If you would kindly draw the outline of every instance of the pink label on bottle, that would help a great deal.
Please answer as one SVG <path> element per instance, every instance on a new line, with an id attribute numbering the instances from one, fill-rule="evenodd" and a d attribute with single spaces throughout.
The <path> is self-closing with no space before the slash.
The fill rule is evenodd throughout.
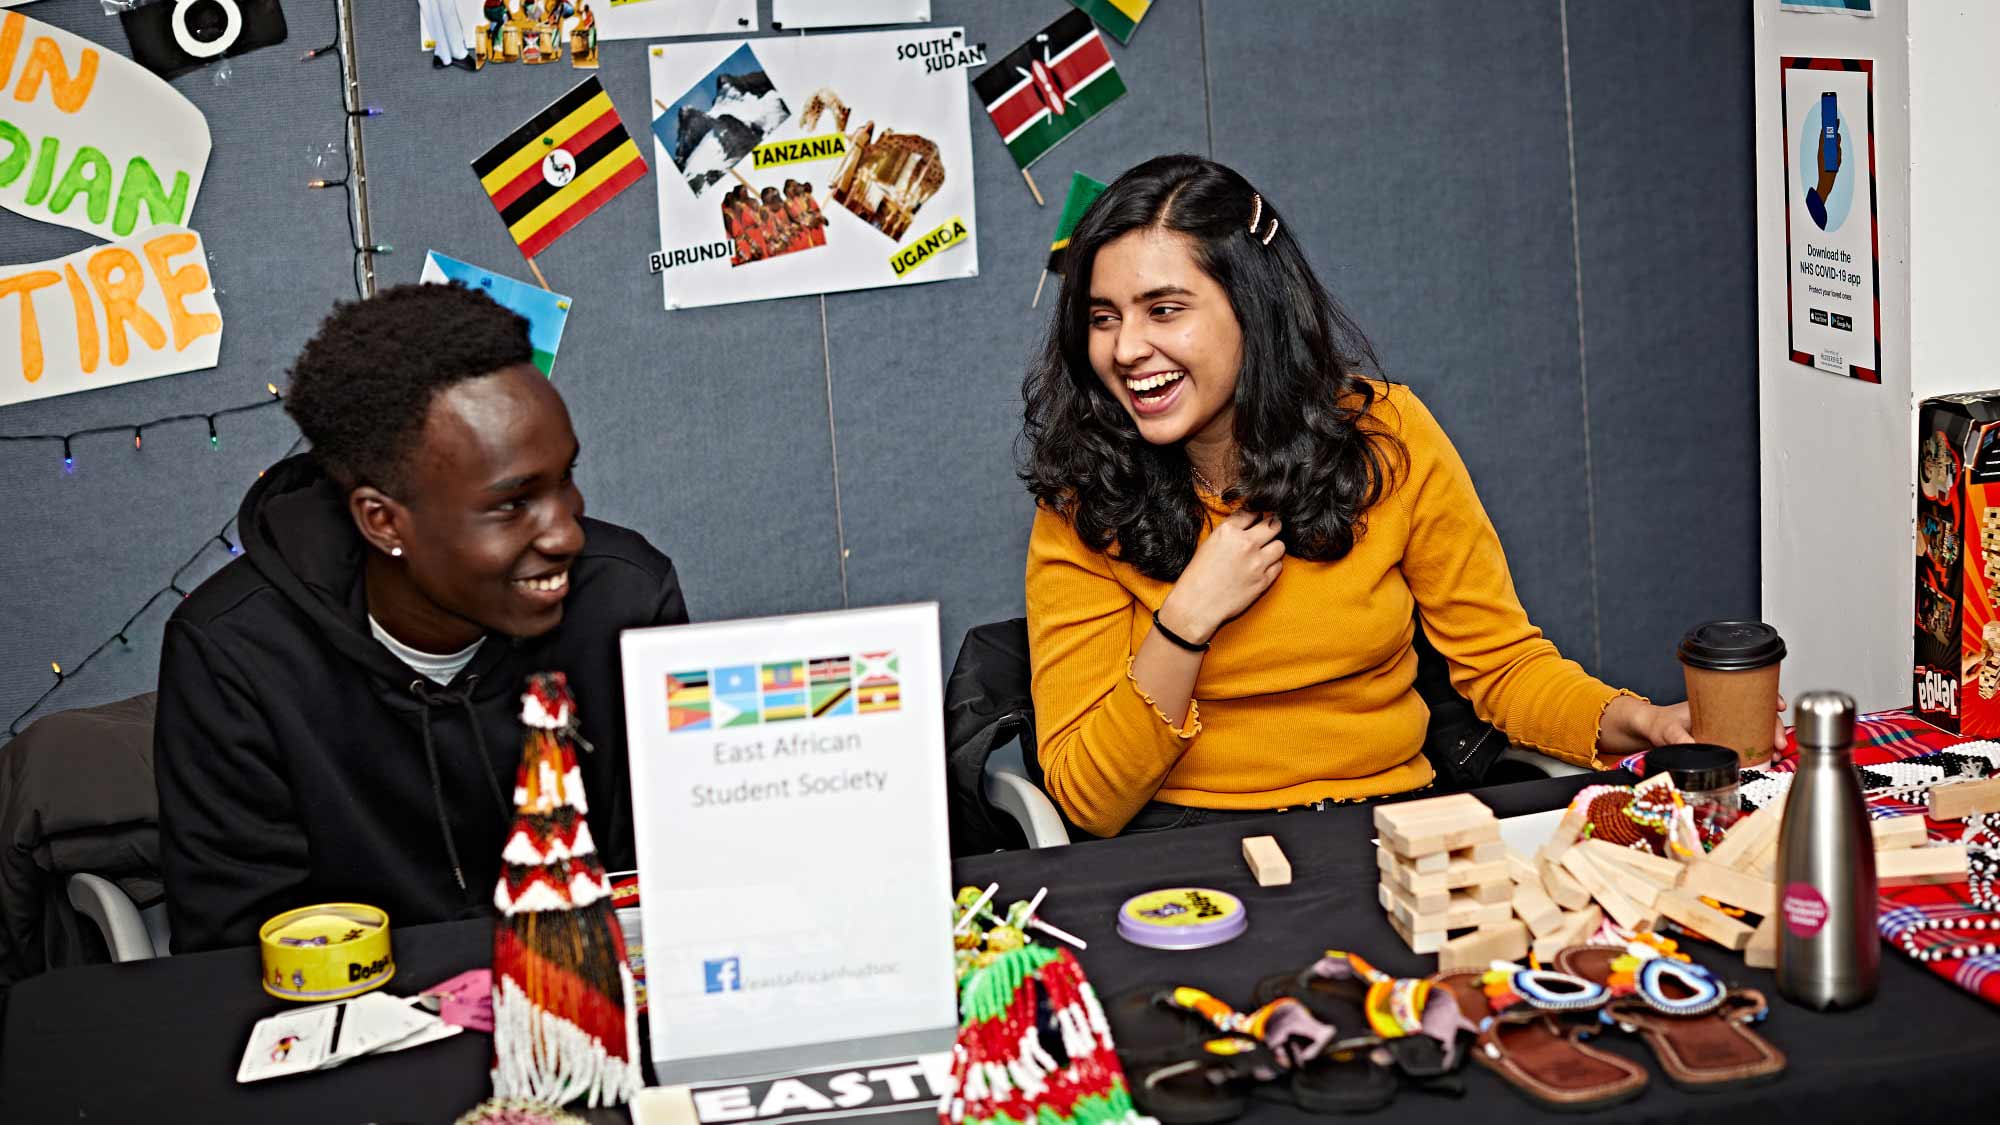
<path id="1" fill-rule="evenodd" d="M 1786 927 L 1794 937 L 1805 939 L 1815 937 L 1825 925 L 1829 912 L 1826 900 L 1814 887 L 1805 883 L 1793 883 L 1786 886 L 1780 907 Z"/>

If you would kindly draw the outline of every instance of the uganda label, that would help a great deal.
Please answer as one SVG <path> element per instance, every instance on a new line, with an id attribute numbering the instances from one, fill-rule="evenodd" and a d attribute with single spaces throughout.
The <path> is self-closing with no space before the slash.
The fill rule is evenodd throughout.
<path id="1" fill-rule="evenodd" d="M 969 235 L 969 229 L 961 217 L 954 217 L 910 244 L 899 249 L 889 260 L 896 276 L 900 277 L 922 265 L 938 254 L 964 241 Z"/>

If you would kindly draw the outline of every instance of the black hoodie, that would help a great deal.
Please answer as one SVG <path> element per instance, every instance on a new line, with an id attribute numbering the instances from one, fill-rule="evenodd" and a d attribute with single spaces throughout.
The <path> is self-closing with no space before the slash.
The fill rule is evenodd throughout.
<path id="1" fill-rule="evenodd" d="M 397 926 L 477 915 L 491 908 L 521 743 L 520 696 L 526 675 L 543 669 L 566 672 L 591 751 L 580 752 L 593 836 L 611 870 L 633 866 L 634 852 L 618 638 L 622 629 L 687 622 L 684 600 L 671 561 L 633 531 L 585 518 L 585 545 L 572 564 L 562 624 L 544 636 L 522 639 L 491 635 L 448 686 L 429 681 L 392 655 L 369 631 L 362 574 L 364 546 L 339 491 L 307 454 L 281 461 L 261 478 L 242 502 L 238 524 L 245 555 L 225 566 L 183 601 L 165 628 L 155 738 L 163 870 L 175 953 L 254 943 L 262 921 L 285 909 L 319 902 L 356 901 L 380 906 Z"/>

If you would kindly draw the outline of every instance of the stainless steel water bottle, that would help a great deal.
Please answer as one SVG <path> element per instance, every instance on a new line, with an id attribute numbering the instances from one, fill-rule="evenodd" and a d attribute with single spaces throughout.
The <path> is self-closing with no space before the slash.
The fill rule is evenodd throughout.
<path id="1" fill-rule="evenodd" d="M 1845 693 L 1815 692 L 1799 697 L 1794 717 L 1800 759 L 1785 805 L 1779 844 L 1779 930 L 1777 980 L 1780 993 L 1793 1003 L 1820 1010 L 1860 1006 L 1872 998 L 1877 986 L 1880 962 L 1873 838 L 1859 781 L 1851 760 L 1856 704 Z"/>

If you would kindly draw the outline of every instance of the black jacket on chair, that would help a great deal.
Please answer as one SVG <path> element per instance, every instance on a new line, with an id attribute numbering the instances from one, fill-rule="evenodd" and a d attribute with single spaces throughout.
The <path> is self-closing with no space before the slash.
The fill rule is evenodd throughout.
<path id="1" fill-rule="evenodd" d="M 609 868 L 630 867 L 634 856 L 618 636 L 622 629 L 686 622 L 687 613 L 672 562 L 633 531 L 585 518 L 585 546 L 572 565 L 562 624 L 531 640 L 491 636 L 448 686 L 414 673 L 374 638 L 368 625 L 362 577 L 363 546 L 340 491 L 307 455 L 274 465 L 246 496 L 238 520 L 244 552 L 182 602 L 165 629 L 155 736 L 163 869 L 175 953 L 254 943 L 260 923 L 286 908 L 349 900 L 380 906 L 397 926 L 476 915 L 491 908 L 521 745 L 520 696 L 526 675 L 547 669 L 566 672 L 591 751 L 580 755 L 593 836 Z"/>

